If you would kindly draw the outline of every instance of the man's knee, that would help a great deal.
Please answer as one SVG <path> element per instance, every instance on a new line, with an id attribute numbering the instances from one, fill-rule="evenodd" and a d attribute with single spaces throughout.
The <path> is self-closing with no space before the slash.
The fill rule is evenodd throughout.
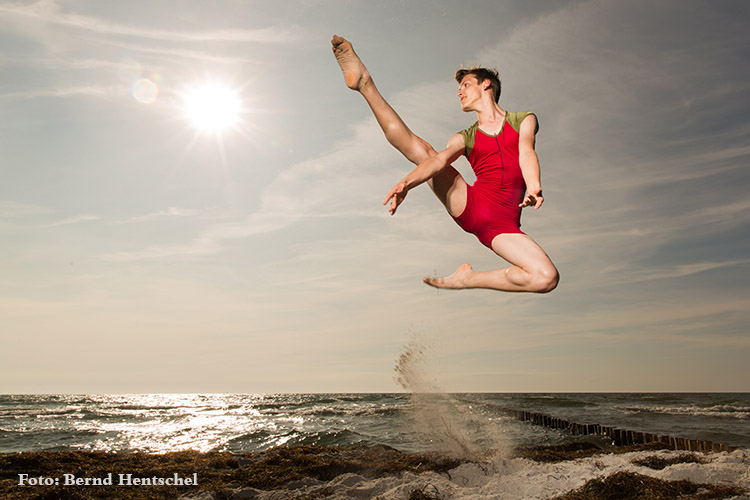
<path id="1" fill-rule="evenodd" d="M 410 161 L 416 165 L 433 156 L 438 154 L 431 145 L 419 137 L 410 132 L 409 135 L 390 134 L 386 129 L 386 137 L 390 144 L 395 147 Z"/>
<path id="2" fill-rule="evenodd" d="M 559 282 L 559 272 L 553 267 L 541 270 L 533 275 L 531 286 L 532 291 L 536 293 L 548 293 L 555 289 Z"/>
<path id="3" fill-rule="evenodd" d="M 416 163 L 418 164 L 425 160 L 438 154 L 430 144 L 424 140 L 417 136 L 415 136 L 411 143 L 411 155 L 417 160 Z"/>

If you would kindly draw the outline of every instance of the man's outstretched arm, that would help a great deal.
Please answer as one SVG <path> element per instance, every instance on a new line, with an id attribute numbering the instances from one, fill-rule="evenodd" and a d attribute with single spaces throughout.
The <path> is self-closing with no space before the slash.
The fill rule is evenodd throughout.
<path id="1" fill-rule="evenodd" d="M 519 162 L 527 190 L 524 200 L 520 205 L 521 207 L 532 206 L 537 209 L 542 205 L 543 200 L 540 177 L 540 167 L 538 157 L 535 151 L 535 136 L 537 128 L 537 120 L 535 115 L 529 115 L 521 122 L 519 142 Z"/>
<path id="2" fill-rule="evenodd" d="M 389 212 L 393 215 L 406 196 L 407 192 L 411 189 L 425 182 L 430 179 L 443 169 L 454 162 L 464 152 L 464 138 L 459 134 L 455 134 L 450 140 L 446 148 L 435 156 L 430 157 L 422 162 L 411 172 L 395 186 L 391 190 L 386 197 L 383 203 L 385 206 L 390 201 Z"/>

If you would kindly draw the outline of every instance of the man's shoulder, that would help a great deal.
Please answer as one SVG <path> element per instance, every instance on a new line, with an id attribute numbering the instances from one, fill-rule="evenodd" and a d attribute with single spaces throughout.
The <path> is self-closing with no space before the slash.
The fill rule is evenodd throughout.
<path id="1" fill-rule="evenodd" d="M 469 127 L 458 132 L 464 139 L 464 143 L 469 151 L 473 147 L 475 134 L 478 128 L 478 120 Z"/>
<path id="2" fill-rule="evenodd" d="M 474 146 L 476 131 L 478 128 L 478 120 L 474 124 L 467 128 L 458 132 L 463 138 L 464 142 L 464 155 L 468 157 L 470 153 Z"/>
<path id="3" fill-rule="evenodd" d="M 476 131 L 478 127 L 478 121 L 475 121 L 472 125 L 458 132 L 459 134 L 463 135 L 470 134 L 474 134 Z"/>
<path id="4" fill-rule="evenodd" d="M 536 114 L 531 111 L 514 112 L 506 111 L 506 120 L 516 132 L 520 132 L 521 124 L 528 116 L 533 115 L 536 119 Z"/>

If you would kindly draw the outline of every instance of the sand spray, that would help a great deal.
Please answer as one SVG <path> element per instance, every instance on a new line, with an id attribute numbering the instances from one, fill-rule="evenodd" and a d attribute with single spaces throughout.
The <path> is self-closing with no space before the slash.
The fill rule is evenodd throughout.
<path id="1" fill-rule="evenodd" d="M 512 450 L 507 434 L 504 434 L 501 421 L 496 420 L 490 421 L 486 415 L 481 415 L 475 406 L 443 390 L 439 379 L 440 371 L 436 366 L 439 357 L 436 337 L 412 329 L 410 339 L 396 362 L 394 379 L 404 389 L 410 392 L 412 420 L 415 432 L 428 442 L 432 443 L 435 449 L 451 457 L 476 462 L 484 462 L 507 458 Z"/>

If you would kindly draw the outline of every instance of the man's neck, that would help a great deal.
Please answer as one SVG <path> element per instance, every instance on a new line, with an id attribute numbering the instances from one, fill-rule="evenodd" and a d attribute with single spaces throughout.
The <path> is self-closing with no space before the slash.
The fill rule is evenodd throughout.
<path id="1" fill-rule="evenodd" d="M 497 103 L 490 101 L 482 106 L 475 110 L 479 126 L 486 130 L 491 129 L 500 128 L 505 119 L 506 113 Z"/>

